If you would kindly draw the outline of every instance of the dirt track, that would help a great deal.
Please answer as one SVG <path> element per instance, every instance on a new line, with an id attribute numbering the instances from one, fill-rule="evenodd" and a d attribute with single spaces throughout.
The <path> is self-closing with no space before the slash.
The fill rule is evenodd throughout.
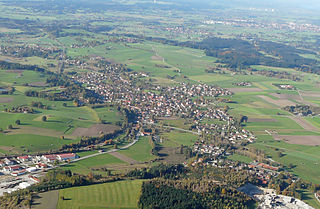
<path id="1" fill-rule="evenodd" d="M 283 140 L 288 143 L 290 144 L 307 145 L 313 146 L 320 145 L 320 136 L 304 136 L 286 135 L 275 135 L 273 136 L 275 140 L 279 140 L 279 141 Z"/>
<path id="2" fill-rule="evenodd" d="M 132 165 L 133 164 L 138 164 L 139 162 L 125 155 L 121 154 L 117 152 L 113 152 L 109 154 L 119 159 Z"/>

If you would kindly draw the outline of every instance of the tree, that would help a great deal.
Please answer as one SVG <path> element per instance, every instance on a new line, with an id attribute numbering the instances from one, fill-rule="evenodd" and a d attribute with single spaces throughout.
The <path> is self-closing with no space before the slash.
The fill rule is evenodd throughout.
<path id="1" fill-rule="evenodd" d="M 20 125 L 21 123 L 21 121 L 20 120 L 16 120 L 15 123 L 16 125 Z"/>
<path id="2" fill-rule="evenodd" d="M 43 122 L 47 121 L 47 117 L 46 116 L 42 116 L 42 120 Z"/>
<path id="3" fill-rule="evenodd" d="M 13 129 L 13 127 L 10 123 L 10 125 L 8 125 L 8 129 Z"/>
<path id="4" fill-rule="evenodd" d="M 63 103 L 63 107 L 67 107 L 67 103 Z"/>

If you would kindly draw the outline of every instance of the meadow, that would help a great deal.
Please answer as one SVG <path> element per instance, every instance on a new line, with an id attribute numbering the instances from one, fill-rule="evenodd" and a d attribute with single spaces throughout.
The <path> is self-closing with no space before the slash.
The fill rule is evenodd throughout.
<path id="1" fill-rule="evenodd" d="M 95 174 L 99 174 L 105 176 L 108 174 L 102 169 L 109 167 L 115 164 L 118 165 L 126 165 L 127 163 L 107 153 L 100 155 L 81 160 L 61 167 L 61 169 L 68 170 L 70 170 L 75 173 L 84 174 L 88 174 L 91 172 Z M 84 152 L 83 154 L 80 156 L 84 156 Z"/>
<path id="2" fill-rule="evenodd" d="M 127 181 L 122 181 L 86 186 L 77 187 L 65 189 L 59 191 L 59 199 L 57 207 L 59 209 L 76 209 L 80 208 L 93 209 L 132 209 L 137 208 L 137 204 L 143 180 L 135 180 Z M 61 197 L 66 198 L 63 201 Z"/>

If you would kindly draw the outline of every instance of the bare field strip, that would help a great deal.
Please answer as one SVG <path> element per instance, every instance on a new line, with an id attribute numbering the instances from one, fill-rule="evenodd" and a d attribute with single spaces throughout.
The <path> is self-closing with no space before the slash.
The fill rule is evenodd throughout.
<path id="1" fill-rule="evenodd" d="M 300 91 L 301 95 L 305 97 L 315 97 L 320 98 L 320 92 L 316 92 L 306 91 Z"/>
<path id="2" fill-rule="evenodd" d="M 263 91 L 259 88 L 229 88 L 227 89 L 235 93 L 248 92 L 259 92 Z"/>
<path id="3" fill-rule="evenodd" d="M 19 74 L 23 72 L 23 70 L 7 70 L 4 72 L 10 73 L 14 73 Z"/>
<path id="4" fill-rule="evenodd" d="M 113 152 L 109 153 L 109 154 L 119 159 L 132 165 L 134 164 L 138 164 L 139 162 L 127 156 L 117 152 Z"/>
<path id="5" fill-rule="evenodd" d="M 63 132 L 50 129 L 36 127 L 24 126 L 20 126 L 20 127 L 16 129 L 6 130 L 6 135 L 10 135 L 25 134 L 39 135 L 42 136 L 57 137 L 63 136 L 68 139 L 76 139 L 77 137 L 78 136 L 65 135 Z"/>
<path id="6" fill-rule="evenodd" d="M 0 97 L 0 103 L 9 103 L 13 101 L 14 99 L 13 98 L 5 97 Z"/>
<path id="7" fill-rule="evenodd" d="M 113 133 L 115 131 L 120 129 L 120 127 L 118 126 L 106 124 L 98 124 L 94 125 L 89 128 L 76 128 L 74 132 L 73 131 L 72 136 L 78 136 L 76 137 L 86 136 L 90 137 L 90 136 L 94 137 L 103 134 Z"/>
<path id="8" fill-rule="evenodd" d="M 59 197 L 59 190 L 55 190 L 47 192 L 37 194 L 37 195 L 32 197 L 33 202 L 31 208 L 32 209 L 44 209 L 42 208 L 51 209 L 56 209 Z"/>
<path id="9" fill-rule="evenodd" d="M 315 104 L 314 103 L 303 100 L 303 98 L 298 95 L 284 94 L 280 94 L 273 93 L 269 94 L 280 99 L 291 99 L 304 104 L 306 105 L 315 106 L 319 106 Z"/>
<path id="10" fill-rule="evenodd" d="M 248 122 L 277 122 L 277 120 L 273 118 L 250 118 L 249 116 Z"/>
<path id="11" fill-rule="evenodd" d="M 292 116 L 288 117 L 293 120 L 298 124 L 304 129 L 307 131 L 315 132 L 319 132 L 320 130 L 316 127 L 314 126 L 303 118 L 299 117 Z M 318 137 L 320 138 L 319 135 Z"/>
<path id="12" fill-rule="evenodd" d="M 280 141 L 282 140 L 290 144 L 305 145 L 316 146 L 320 145 L 320 136 L 305 136 L 287 135 L 273 135 L 274 139 Z"/>
<path id="13" fill-rule="evenodd" d="M 270 103 L 280 107 L 291 106 L 295 106 L 297 103 L 291 101 L 287 99 L 283 99 L 275 100 L 267 96 L 261 95 L 257 96 L 259 97 Z"/>

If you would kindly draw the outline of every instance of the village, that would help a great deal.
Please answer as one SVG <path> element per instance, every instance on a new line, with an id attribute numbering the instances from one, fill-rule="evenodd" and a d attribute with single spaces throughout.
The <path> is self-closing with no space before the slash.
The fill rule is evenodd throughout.
<path id="1" fill-rule="evenodd" d="M 35 155 L 27 155 L 15 157 L 5 158 L 0 160 L 0 197 L 5 193 L 10 193 L 17 190 L 26 188 L 32 185 L 40 182 L 39 178 L 47 171 L 56 167 L 57 165 L 70 162 L 80 157 L 74 153 L 63 153 L 61 154 L 57 154 Z"/>

